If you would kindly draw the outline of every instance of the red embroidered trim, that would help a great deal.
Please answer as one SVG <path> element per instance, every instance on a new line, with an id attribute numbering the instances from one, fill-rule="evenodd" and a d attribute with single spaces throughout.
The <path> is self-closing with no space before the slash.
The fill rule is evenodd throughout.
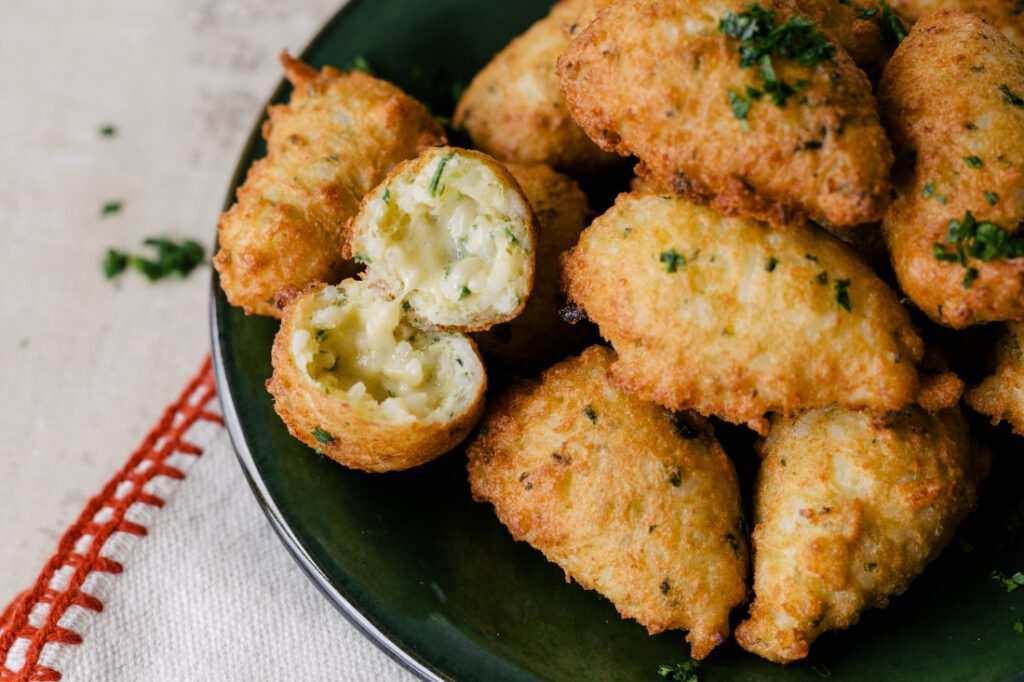
<path id="1" fill-rule="evenodd" d="M 199 456 L 202 450 L 182 437 L 193 424 L 199 421 L 223 423 L 221 417 L 205 409 L 216 394 L 210 358 L 207 357 L 197 375 L 191 380 L 178 400 L 167 408 L 163 416 L 117 475 L 109 481 L 100 493 L 89 501 L 79 518 L 63 535 L 53 556 L 44 567 L 32 588 L 20 594 L 0 615 L 0 681 L 60 681 L 61 672 L 38 664 L 40 655 L 47 643 L 81 644 L 82 636 L 57 624 L 70 606 L 78 606 L 98 612 L 104 608 L 100 600 L 82 591 L 82 585 L 91 572 L 121 573 L 121 563 L 99 555 L 109 537 L 117 531 L 142 536 L 146 535 L 146 528 L 125 519 L 126 511 L 137 502 L 162 507 L 164 500 L 141 490 L 150 480 L 159 475 L 182 479 L 185 474 L 165 462 L 173 452 Z M 5 666 L 9 651 L 18 639 L 29 639 L 24 665 L 16 673 Z M 73 572 L 66 588 L 59 592 L 49 588 L 53 577 L 62 567 L 73 567 Z M 49 610 L 42 625 L 37 628 L 29 625 L 29 615 L 38 604 L 49 604 Z M 84 554 L 75 553 L 76 544 L 86 535 L 92 535 L 92 540 Z M 117 499 L 117 489 L 126 482 L 133 485 L 128 493 Z M 107 510 L 111 513 L 107 521 L 97 522 L 94 517 L 102 510 Z M 142 472 L 137 469 L 145 461 L 151 465 Z"/>

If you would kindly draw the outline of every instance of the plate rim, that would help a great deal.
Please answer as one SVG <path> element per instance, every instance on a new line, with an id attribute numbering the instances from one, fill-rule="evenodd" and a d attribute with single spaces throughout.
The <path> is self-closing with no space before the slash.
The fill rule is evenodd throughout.
<path id="1" fill-rule="evenodd" d="M 333 584 L 318 567 L 287 524 L 260 476 L 241 424 L 225 370 L 223 349 L 221 343 L 222 316 L 219 304 L 219 274 L 212 268 L 209 302 L 209 328 L 215 383 L 231 445 L 249 487 L 278 538 L 305 576 L 359 633 L 405 669 L 420 679 L 429 682 L 442 682 L 452 679 L 417 655 L 406 646 L 382 632 L 370 617 L 356 606 L 353 599 Z M 235 202 L 235 194 L 250 166 L 246 161 L 260 137 L 261 124 L 267 115 L 267 107 L 282 95 L 289 84 L 282 77 L 265 102 L 240 151 L 221 210 L 226 212 Z M 297 57 L 304 61 L 334 27 L 355 6 L 367 0 L 346 0 L 306 43 Z M 215 231 L 212 253 L 216 253 L 218 243 Z"/>

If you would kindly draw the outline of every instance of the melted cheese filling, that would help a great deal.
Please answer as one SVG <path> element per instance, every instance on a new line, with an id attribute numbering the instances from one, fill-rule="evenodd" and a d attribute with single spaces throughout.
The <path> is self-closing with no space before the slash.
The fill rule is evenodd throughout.
<path id="1" fill-rule="evenodd" d="M 379 189 L 365 214 L 376 228 L 359 231 L 361 243 L 356 245 L 374 273 L 400 298 L 405 298 L 421 316 L 440 326 L 463 326 L 487 317 L 501 317 L 514 311 L 528 294 L 534 247 L 529 229 L 530 211 L 518 192 L 499 178 L 490 167 L 474 158 L 440 150 L 413 176 L 400 175 L 384 189 Z"/>
<path id="2" fill-rule="evenodd" d="M 469 408 L 483 379 L 483 368 L 469 341 L 460 334 L 428 333 L 411 326 L 404 318 L 401 301 L 393 298 L 364 282 L 349 280 L 336 287 L 327 287 L 320 292 L 296 320 L 291 340 L 292 358 L 311 381 L 328 394 L 344 399 L 354 407 L 358 415 L 374 420 L 395 423 L 448 421 Z"/>

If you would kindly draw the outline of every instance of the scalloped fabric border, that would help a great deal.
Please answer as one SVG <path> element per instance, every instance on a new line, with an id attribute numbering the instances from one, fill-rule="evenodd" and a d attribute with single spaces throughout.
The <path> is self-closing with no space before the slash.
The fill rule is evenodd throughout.
<path id="1" fill-rule="evenodd" d="M 185 478 L 183 462 L 199 457 L 204 451 L 192 441 L 204 425 L 224 425 L 221 417 L 216 411 L 216 391 L 210 358 L 207 357 L 196 375 L 188 384 L 178 400 L 171 404 L 125 465 L 87 505 L 77 520 L 63 535 L 52 558 L 48 561 L 31 588 L 21 593 L 0 613 L 0 681 L 56 681 L 62 678 L 61 672 L 45 664 L 47 647 L 82 644 L 81 633 L 61 626 L 62 619 L 73 606 L 97 613 L 104 609 L 95 578 L 119 574 L 129 546 L 119 540 L 146 536 L 146 526 L 136 520 L 142 512 L 163 507 L 168 494 Z"/>

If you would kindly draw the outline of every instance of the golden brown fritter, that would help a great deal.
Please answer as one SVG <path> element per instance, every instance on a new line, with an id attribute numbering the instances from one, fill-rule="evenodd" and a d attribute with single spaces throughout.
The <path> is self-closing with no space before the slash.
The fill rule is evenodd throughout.
<path id="1" fill-rule="evenodd" d="M 494 504 L 498 516 L 516 539 L 530 543 L 582 585 L 607 597 L 624 617 L 635 619 L 653 634 L 669 629 L 687 629 L 693 657 L 701 659 L 729 635 L 729 612 L 745 599 L 747 556 L 737 480 L 733 467 L 706 424 L 682 415 L 674 422 L 670 414 L 612 386 L 606 376 L 615 355 L 607 348 L 596 346 L 546 371 L 541 380 L 513 387 L 491 407 L 477 440 L 469 448 L 469 478 L 474 498 Z"/>
<path id="2" fill-rule="evenodd" d="M 736 423 L 751 422 L 756 429 L 766 412 L 791 412 L 836 402 L 853 407 L 896 409 L 911 401 L 918 384 L 915 365 L 923 356 L 923 345 L 895 294 L 846 247 L 823 231 L 801 226 L 778 230 L 749 219 L 722 217 L 711 209 L 677 197 L 625 194 L 584 232 L 576 248 L 564 260 L 563 271 L 570 300 L 581 306 L 619 353 L 611 374 L 617 384 L 671 409 L 692 409 Z"/>
<path id="3" fill-rule="evenodd" d="M 294 90 L 288 104 L 271 106 L 263 130 L 269 154 L 253 164 L 232 208 L 221 216 L 218 227 L 220 249 L 213 260 L 224 291 L 232 305 L 243 307 L 247 313 L 279 317 L 274 297 L 287 288 L 301 288 L 316 280 L 336 282 L 354 272 L 358 266 L 342 257 L 344 223 L 357 211 L 361 197 L 372 189 L 394 165 L 417 154 L 421 148 L 445 141 L 443 131 L 422 105 L 393 86 L 359 71 L 344 73 L 327 66 L 319 73 L 284 53 L 281 59 Z"/>
<path id="4" fill-rule="evenodd" d="M 347 467 L 373 472 L 401 470 L 420 465 L 448 451 L 466 437 L 483 412 L 486 373 L 473 341 L 459 333 L 427 332 L 413 326 L 403 312 L 402 301 L 367 282 L 349 279 L 334 287 L 316 283 L 303 292 L 289 294 L 272 350 L 273 375 L 266 385 L 274 400 L 274 408 L 295 438 Z"/>
<path id="5" fill-rule="evenodd" d="M 994 372 L 979 385 L 968 390 L 965 401 L 975 410 L 992 418 L 993 425 L 1005 420 L 1009 423 L 1016 434 L 1024 436 L 1024 322 L 1008 323 L 1008 328 L 998 343 L 994 357 Z"/>
<path id="6" fill-rule="evenodd" d="M 1024 4 L 1019 0 L 893 0 L 890 4 L 900 15 L 911 22 L 915 22 L 926 15 L 942 10 L 960 10 L 973 12 L 1002 31 L 1004 35 L 1020 49 L 1024 51 Z"/>
<path id="7" fill-rule="evenodd" d="M 600 150 L 571 118 L 560 90 L 555 70 L 556 60 L 569 43 L 556 16 L 578 2 L 564 0 L 552 10 L 552 15 L 540 20 L 500 52 L 473 80 L 462 96 L 455 113 L 454 124 L 467 130 L 476 147 L 504 161 L 523 163 L 545 163 L 571 174 L 585 174 L 618 161 L 616 156 Z"/>
<path id="8" fill-rule="evenodd" d="M 957 329 L 982 322 L 1024 318 L 1024 258 L 1008 258 L 1005 248 L 1015 241 L 1024 254 L 1024 244 L 1015 236 L 1024 218 L 1024 54 L 1012 46 L 999 32 L 970 13 L 941 12 L 919 20 L 885 69 L 878 93 L 883 115 L 901 160 L 894 182 L 897 196 L 882 224 L 901 288 L 920 309 L 935 321 Z M 957 221 L 961 238 L 951 243 L 950 221 Z M 964 249 L 963 262 L 959 262 L 958 245 Z"/>
<path id="9" fill-rule="evenodd" d="M 747 10 L 747 0 L 717 0 L 710 5 L 698 0 L 621 0 L 602 11 L 591 25 L 577 35 L 559 61 L 558 72 L 573 117 L 602 148 L 640 157 L 642 171 L 680 194 L 712 202 L 722 213 L 757 217 L 778 224 L 795 223 L 806 217 L 835 226 L 850 226 L 879 220 L 888 201 L 891 149 L 880 124 L 868 79 L 843 50 L 806 68 L 790 57 L 769 54 L 771 67 L 740 68 L 740 41 L 726 36 L 718 26 L 727 13 Z M 769 4 L 777 26 L 789 21 L 797 11 L 787 0 L 774 0 Z M 815 60 L 834 47 L 825 43 L 807 52 Z"/>
<path id="10" fill-rule="evenodd" d="M 476 341 L 487 358 L 496 360 L 507 368 L 521 373 L 534 371 L 548 366 L 572 353 L 576 352 L 597 338 L 593 326 L 585 323 L 571 325 L 562 321 L 558 313 L 566 304 L 560 285 L 559 256 L 575 245 L 590 215 L 587 197 L 573 180 L 542 164 L 529 165 L 509 164 L 508 168 L 518 182 L 537 216 L 538 230 L 533 290 L 522 313 L 512 321 L 475 336 Z"/>
<path id="11" fill-rule="evenodd" d="M 952 538 L 956 528 L 974 507 L 978 482 L 987 474 L 988 455 L 972 446 L 964 419 L 956 407 L 934 414 L 914 407 L 884 415 L 834 408 L 811 411 L 793 419 L 773 420 L 770 434 L 762 446 L 763 461 L 754 492 L 754 593 L 749 619 L 737 626 L 736 639 L 743 648 L 775 662 L 786 663 L 806 657 L 811 644 L 824 631 L 847 628 L 856 623 L 864 609 L 885 608 L 891 595 L 899 595 Z"/>

